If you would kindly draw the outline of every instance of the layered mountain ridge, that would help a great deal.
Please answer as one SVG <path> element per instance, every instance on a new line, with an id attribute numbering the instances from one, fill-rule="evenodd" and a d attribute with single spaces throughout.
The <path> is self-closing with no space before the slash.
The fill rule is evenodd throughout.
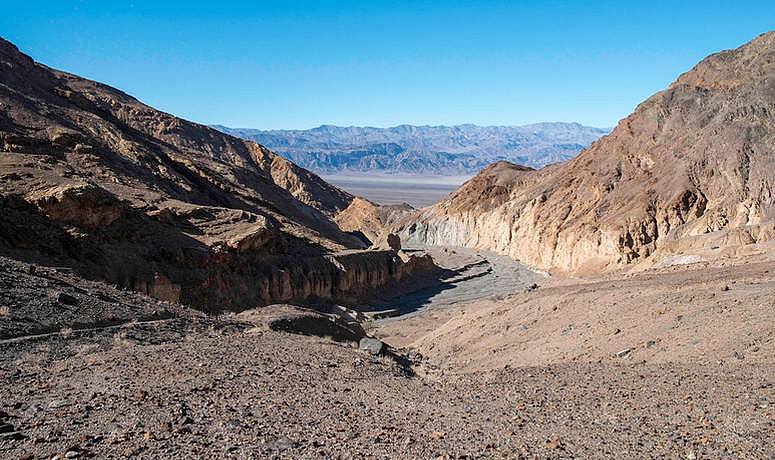
<path id="1" fill-rule="evenodd" d="M 668 87 L 642 103 L 609 134 L 597 141 L 572 161 L 535 170 L 504 162 L 491 165 L 443 201 L 408 218 L 397 227 L 408 240 L 431 244 L 459 245 L 496 250 L 541 268 L 565 271 L 600 271 L 680 253 L 723 250 L 772 239 L 775 209 L 775 32 L 769 32 L 737 49 L 710 55 Z"/>
<path id="2" fill-rule="evenodd" d="M 538 167 L 572 158 L 592 142 L 611 130 L 585 126 L 575 123 L 554 122 L 515 126 L 479 126 L 471 124 L 452 126 L 424 126 L 402 125 L 390 128 L 322 126 L 307 130 L 263 130 L 240 128 L 231 128 L 214 124 L 215 129 L 243 138 L 253 140 L 274 150 L 297 164 L 322 174 L 360 174 L 365 173 L 402 174 L 463 175 L 475 173 L 493 161 L 506 160 Z"/>
<path id="3" fill-rule="evenodd" d="M 355 296 L 395 281 L 427 263 L 388 252 L 353 253 L 369 245 L 362 235 L 345 232 L 333 221 L 355 198 L 256 143 L 245 141 L 153 109 L 119 90 L 35 63 L 12 44 L 0 38 L 0 251 L 20 259 L 71 266 L 84 276 L 101 279 L 166 299 L 211 309 L 256 307 L 273 301 Z"/>

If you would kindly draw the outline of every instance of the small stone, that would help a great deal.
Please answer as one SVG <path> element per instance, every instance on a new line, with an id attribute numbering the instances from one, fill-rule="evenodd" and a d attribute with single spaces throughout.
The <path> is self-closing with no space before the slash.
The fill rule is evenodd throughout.
<path id="1" fill-rule="evenodd" d="M 55 401 L 50 402 L 48 406 L 51 409 L 55 409 L 65 407 L 70 405 L 70 402 L 66 400 L 53 400 Z"/>
<path id="2" fill-rule="evenodd" d="M 441 439 L 445 437 L 445 432 L 437 431 L 432 431 L 429 433 L 429 437 L 432 439 L 436 440 Z"/>
<path id="3" fill-rule="evenodd" d="M 285 437 L 280 437 L 282 438 L 277 439 L 274 444 L 274 448 L 275 450 L 284 451 L 292 448 L 294 444 L 289 438 Z"/>
<path id="4" fill-rule="evenodd" d="M 359 344 L 359 348 L 362 350 L 368 351 L 370 354 L 375 355 L 379 354 L 382 350 L 383 344 L 380 340 L 373 338 L 369 337 L 365 337 L 360 340 Z"/>
<path id="5" fill-rule="evenodd" d="M 21 440 L 26 438 L 26 436 L 20 432 L 16 431 L 11 431 L 13 432 L 9 432 L 0 434 L 0 440 Z"/>
<path id="6" fill-rule="evenodd" d="M 630 354 L 632 350 L 631 348 L 626 348 L 622 350 L 621 350 L 615 354 L 616 357 L 621 358 L 622 358 Z"/>
<path id="7" fill-rule="evenodd" d="M 65 458 L 71 459 L 73 458 L 77 458 L 79 455 L 79 453 L 71 450 L 72 451 L 67 451 L 65 454 Z"/>
<path id="8" fill-rule="evenodd" d="M 546 443 L 546 447 L 550 449 L 557 449 L 561 447 L 561 443 L 558 437 L 555 436 Z"/>
<path id="9" fill-rule="evenodd" d="M 721 288 L 721 291 L 729 291 L 730 289 L 731 288 L 727 285 L 726 285 Z"/>
<path id="10" fill-rule="evenodd" d="M 68 305 L 76 305 L 78 302 L 77 298 L 69 294 L 62 292 L 63 293 L 59 293 L 57 298 L 58 302 Z"/>
<path id="11" fill-rule="evenodd" d="M 617 328 L 613 331 L 613 333 L 611 334 L 615 335 L 619 334 L 621 331 L 621 329 Z"/>

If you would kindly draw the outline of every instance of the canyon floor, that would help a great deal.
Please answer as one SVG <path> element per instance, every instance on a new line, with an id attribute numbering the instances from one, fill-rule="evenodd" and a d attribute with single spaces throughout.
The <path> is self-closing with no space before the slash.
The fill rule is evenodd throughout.
<path id="1" fill-rule="evenodd" d="M 368 324 L 390 347 L 377 357 L 357 348 L 363 331 L 334 317 L 292 306 L 276 306 L 213 317 L 101 283 L 81 280 L 67 271 L 29 265 L 0 258 L 3 309 L 0 318 L 0 458 L 120 458 L 127 457 L 292 458 L 771 458 L 775 453 L 775 333 L 775 262 L 768 252 L 733 260 L 670 267 L 584 279 L 550 278 L 528 270 L 510 274 L 509 283 L 497 284 L 510 271 L 488 253 L 433 247 L 449 267 L 467 267 L 455 288 L 445 289 L 409 315 Z M 454 290 L 466 286 L 484 295 L 468 300 Z"/>

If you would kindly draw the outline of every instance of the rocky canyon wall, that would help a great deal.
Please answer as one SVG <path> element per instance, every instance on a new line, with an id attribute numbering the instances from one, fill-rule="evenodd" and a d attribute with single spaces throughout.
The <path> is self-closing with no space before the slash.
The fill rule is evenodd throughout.
<path id="1" fill-rule="evenodd" d="M 775 32 L 770 32 L 735 50 L 714 54 L 680 77 L 669 87 L 643 102 L 608 135 L 600 139 L 571 161 L 534 170 L 504 162 L 491 165 L 445 200 L 410 217 L 404 217 L 393 227 L 405 240 L 433 244 L 450 244 L 492 249 L 543 269 L 578 272 L 608 270 L 684 251 L 722 250 L 773 239 L 775 216 Z"/>

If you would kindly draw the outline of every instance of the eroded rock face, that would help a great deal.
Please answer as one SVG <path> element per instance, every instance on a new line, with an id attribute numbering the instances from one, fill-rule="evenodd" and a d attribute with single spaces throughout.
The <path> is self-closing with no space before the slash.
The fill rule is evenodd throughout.
<path id="1" fill-rule="evenodd" d="M 371 244 L 354 226 L 343 229 L 333 220 L 357 199 L 260 146 L 156 110 L 115 89 L 37 64 L 8 41 L 0 40 L 0 252 L 20 259 L 73 267 L 80 274 L 144 292 L 158 298 L 214 310 L 250 308 L 276 302 L 317 298 L 359 298 L 428 266 L 426 259 L 403 259 L 395 253 L 357 253 Z M 366 213 L 377 208 L 368 202 Z"/>
<path id="2" fill-rule="evenodd" d="M 604 270 L 689 249 L 751 243 L 773 238 L 775 211 L 775 35 L 772 31 L 735 50 L 722 52 L 708 57 L 666 89 L 645 101 L 609 135 L 602 138 L 572 161 L 535 170 L 503 162 L 488 167 L 444 201 L 394 225 L 404 241 L 467 246 L 495 250 L 542 268 L 571 271 Z"/>

